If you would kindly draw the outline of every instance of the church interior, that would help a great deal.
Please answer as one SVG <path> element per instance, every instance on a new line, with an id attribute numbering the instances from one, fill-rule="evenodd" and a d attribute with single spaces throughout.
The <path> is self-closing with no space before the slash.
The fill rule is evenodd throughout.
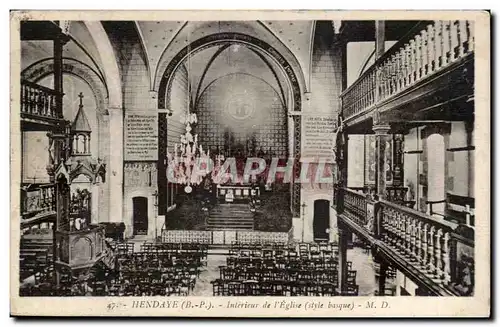
<path id="1" fill-rule="evenodd" d="M 300 21 L 28 21 L 21 21 L 21 65 L 19 110 L 21 141 L 20 211 L 19 294 L 23 296 L 468 296 L 474 295 L 474 131 L 474 24 L 470 21 Z"/>

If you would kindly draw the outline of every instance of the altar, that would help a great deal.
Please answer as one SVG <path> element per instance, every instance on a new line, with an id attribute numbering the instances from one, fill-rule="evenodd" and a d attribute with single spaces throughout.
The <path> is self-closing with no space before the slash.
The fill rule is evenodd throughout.
<path id="1" fill-rule="evenodd" d="M 258 186 L 246 185 L 217 185 L 217 190 L 216 194 L 217 198 L 220 202 L 237 202 L 241 203 L 243 202 L 247 203 L 254 199 L 258 199 L 260 196 L 260 190 Z"/>

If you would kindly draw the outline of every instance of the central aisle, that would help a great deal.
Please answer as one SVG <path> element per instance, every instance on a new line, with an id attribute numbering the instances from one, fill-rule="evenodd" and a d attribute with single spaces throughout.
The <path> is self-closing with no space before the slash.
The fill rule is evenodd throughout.
<path id="1" fill-rule="evenodd" d="M 226 261 L 226 255 L 220 253 L 223 251 L 219 250 L 209 250 L 207 258 L 207 266 L 203 267 L 199 277 L 196 281 L 194 289 L 190 295 L 193 296 L 213 296 L 213 290 L 212 285 L 210 282 L 220 277 L 219 266 L 225 265 Z M 213 253 L 216 252 L 217 254 Z"/>

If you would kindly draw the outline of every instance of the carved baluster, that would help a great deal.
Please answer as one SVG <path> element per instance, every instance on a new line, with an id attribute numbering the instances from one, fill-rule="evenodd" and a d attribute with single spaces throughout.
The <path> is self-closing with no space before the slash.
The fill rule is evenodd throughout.
<path id="1" fill-rule="evenodd" d="M 470 52 L 474 51 L 474 36 L 475 38 L 474 31 L 474 22 L 472 21 L 467 21 L 468 31 L 468 52 Z"/>
<path id="2" fill-rule="evenodd" d="M 448 285 L 451 281 L 451 277 L 450 256 L 450 234 L 446 231 L 443 236 L 443 245 L 441 253 L 442 253 L 443 271 L 443 281 L 445 285 Z"/>
<path id="3" fill-rule="evenodd" d="M 42 93 L 41 99 L 42 101 L 43 115 L 48 115 L 48 110 L 47 99 L 47 95 L 49 94 L 45 93 Z"/>
<path id="4" fill-rule="evenodd" d="M 435 30 L 433 25 L 432 24 L 427 26 L 427 38 L 428 60 L 428 74 L 432 73 L 436 68 L 436 64 L 435 59 L 436 58 L 435 51 L 436 46 L 435 37 Z"/>
<path id="5" fill-rule="evenodd" d="M 395 212 L 393 211 L 394 218 L 394 222 L 393 227 L 394 225 L 394 231 L 393 233 L 394 237 L 393 241 L 393 245 L 396 250 L 399 248 L 400 242 L 400 219 L 399 215 Z"/>
<path id="6" fill-rule="evenodd" d="M 409 85 L 413 84 L 414 80 L 414 64 L 415 66 L 414 57 L 414 40 L 410 40 L 408 44 L 407 45 L 408 65 L 408 85 Z"/>
<path id="7" fill-rule="evenodd" d="M 52 95 L 50 97 L 50 104 L 49 109 L 50 113 L 49 111 L 50 116 L 55 116 L 55 110 L 56 106 L 55 97 L 56 96 Z"/>
<path id="8" fill-rule="evenodd" d="M 411 245 L 411 256 L 412 260 L 417 260 L 417 223 L 416 219 L 412 219 L 411 226 L 411 241 L 410 239 Z"/>
<path id="9" fill-rule="evenodd" d="M 416 261 L 420 266 L 422 259 L 422 252 L 421 248 L 422 244 L 422 224 L 424 224 L 420 221 L 417 221 L 415 228 L 416 228 L 416 232 L 415 249 L 416 247 L 415 256 Z"/>
<path id="10" fill-rule="evenodd" d="M 459 21 L 455 20 L 450 22 L 450 57 L 451 61 L 452 61 L 456 60 L 459 56 L 459 48 L 458 50 L 459 44 L 459 39 L 458 32 L 459 26 L 458 28 Z"/>
<path id="11" fill-rule="evenodd" d="M 435 271 L 434 247 L 434 243 L 435 227 L 431 225 L 427 241 L 428 248 L 427 253 L 428 257 L 427 272 L 431 274 L 433 274 Z"/>
<path id="12" fill-rule="evenodd" d="M 400 89 L 403 89 L 406 85 L 406 54 L 405 47 L 401 47 L 399 52 L 400 54 L 401 63 L 400 72 Z"/>
<path id="13" fill-rule="evenodd" d="M 395 247 L 397 243 L 398 238 L 397 233 L 397 226 L 398 222 L 397 219 L 396 214 L 392 209 L 388 212 L 390 212 L 391 222 L 391 236 L 392 240 L 391 241 L 391 245 Z"/>
<path id="14" fill-rule="evenodd" d="M 412 236 L 412 220 L 414 220 L 410 217 L 407 217 L 406 222 L 406 245 L 405 254 L 409 257 L 411 258 L 412 248 L 412 242 L 411 244 Z"/>
<path id="15" fill-rule="evenodd" d="M 442 49 L 443 45 L 442 38 L 442 25 L 441 21 L 436 21 L 435 24 L 435 70 L 437 70 L 442 67 L 443 63 L 443 53 Z"/>
<path id="16" fill-rule="evenodd" d="M 393 230 L 394 230 L 393 233 L 394 236 L 393 241 L 393 245 L 396 250 L 398 249 L 400 243 L 399 232 L 399 228 L 400 218 L 396 212 L 393 212 L 394 217 Z"/>
<path id="17" fill-rule="evenodd" d="M 396 52 L 393 57 L 393 68 L 391 74 L 391 76 L 393 91 L 394 94 L 398 92 L 397 79 L 398 66 L 399 64 L 398 54 Z"/>
<path id="18" fill-rule="evenodd" d="M 37 93 L 35 89 L 31 88 L 31 98 L 30 96 L 31 102 L 31 112 L 32 114 L 36 114 L 37 113 L 36 100 L 36 95 Z"/>
<path id="19" fill-rule="evenodd" d="M 415 37 L 415 50 L 416 62 L 415 66 L 416 70 L 416 77 L 415 77 L 417 81 L 421 79 L 422 73 L 422 50 L 421 37 L 418 33 Z"/>
<path id="20" fill-rule="evenodd" d="M 390 216 L 389 216 L 384 208 L 380 208 L 381 212 L 383 231 L 382 240 L 386 243 L 390 243 L 391 239 L 390 230 Z"/>
<path id="21" fill-rule="evenodd" d="M 29 113 L 33 113 L 33 91 L 31 87 L 28 87 L 27 92 L 27 112 Z"/>
<path id="22" fill-rule="evenodd" d="M 429 60 L 428 55 L 429 54 L 428 49 L 428 37 L 427 30 L 423 30 L 422 32 L 421 30 L 421 45 L 422 63 L 422 67 L 421 71 L 422 77 L 426 76 L 428 72 L 428 64 Z"/>
<path id="23" fill-rule="evenodd" d="M 392 65 L 391 58 L 389 58 L 386 60 L 385 67 L 385 82 L 386 94 L 387 96 L 391 96 L 392 92 L 391 87 L 391 77 Z"/>
<path id="24" fill-rule="evenodd" d="M 399 53 L 395 53 L 393 57 L 393 70 L 391 76 L 394 93 L 397 93 L 399 89 L 398 81 L 399 61 Z"/>
<path id="25" fill-rule="evenodd" d="M 360 96 L 361 106 L 362 108 L 366 107 L 365 98 L 365 81 L 366 80 L 362 79 L 360 85 Z"/>
<path id="26" fill-rule="evenodd" d="M 443 66 L 449 64 L 451 61 L 451 48 L 450 25 L 450 21 L 443 21 L 442 35 L 443 47 L 443 57 L 442 55 L 443 61 Z"/>
<path id="27" fill-rule="evenodd" d="M 388 96 L 387 91 L 386 74 L 387 76 L 386 71 L 387 67 L 386 67 L 385 63 L 383 63 L 380 68 L 381 74 L 380 79 L 381 77 L 381 91 L 382 99 L 384 99 Z"/>
<path id="28" fill-rule="evenodd" d="M 428 241 L 427 243 L 428 237 L 428 226 L 429 226 L 426 222 L 425 224 L 424 222 L 422 231 L 421 250 L 422 256 L 421 260 L 421 264 L 424 269 L 426 269 L 428 258 L 427 252 L 428 250 Z"/>
<path id="29" fill-rule="evenodd" d="M 36 90 L 35 102 L 36 106 L 36 112 L 37 114 L 41 114 L 42 110 L 40 98 L 41 98 L 41 92 L 40 90 Z"/>
<path id="30" fill-rule="evenodd" d="M 388 219 L 388 239 L 387 241 L 389 245 L 393 245 L 395 241 L 394 232 L 394 228 L 395 218 L 391 211 L 389 210 L 387 210 L 386 215 Z"/>
<path id="31" fill-rule="evenodd" d="M 464 45 L 467 41 L 467 22 L 464 20 L 459 20 L 458 23 L 458 29 L 457 33 L 458 43 L 458 57 L 463 57 L 466 51 Z"/>
<path id="32" fill-rule="evenodd" d="M 400 248 L 402 254 L 405 254 L 408 246 L 407 237 L 408 230 L 407 226 L 407 222 L 408 218 L 406 215 L 400 215 L 402 216 L 401 225 L 401 234 L 400 234 L 402 238 L 401 246 L 401 250 Z"/>
<path id="33" fill-rule="evenodd" d="M 435 277 L 441 280 L 443 269 L 441 247 L 441 238 L 443 235 L 443 231 L 440 227 L 436 232 L 436 237 L 434 249 L 435 249 L 435 263 L 436 261 L 435 268 Z"/>

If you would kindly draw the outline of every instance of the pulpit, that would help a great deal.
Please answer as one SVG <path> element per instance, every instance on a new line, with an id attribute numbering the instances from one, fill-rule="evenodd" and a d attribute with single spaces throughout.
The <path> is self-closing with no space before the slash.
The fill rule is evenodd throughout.
<path id="1" fill-rule="evenodd" d="M 56 265 L 63 269 L 71 270 L 73 273 L 78 272 L 83 269 L 85 270 L 92 267 L 97 262 L 102 259 L 104 252 L 105 229 L 103 226 L 91 225 L 81 230 L 65 231 L 56 231 Z"/>
<path id="2" fill-rule="evenodd" d="M 54 227 L 54 249 L 53 247 L 56 285 L 60 284 L 61 273 L 66 272 L 73 276 L 85 276 L 95 264 L 103 258 L 105 246 L 105 227 L 97 225 L 96 210 L 92 210 L 98 204 L 98 186 L 105 182 L 105 164 L 99 159 L 92 158 L 90 150 L 90 140 L 91 130 L 83 108 L 82 95 L 80 93 L 80 105 L 75 120 L 71 125 L 67 124 L 65 132 L 60 135 L 61 147 L 66 150 L 50 168 L 55 183 L 56 213 L 56 223 Z"/>

